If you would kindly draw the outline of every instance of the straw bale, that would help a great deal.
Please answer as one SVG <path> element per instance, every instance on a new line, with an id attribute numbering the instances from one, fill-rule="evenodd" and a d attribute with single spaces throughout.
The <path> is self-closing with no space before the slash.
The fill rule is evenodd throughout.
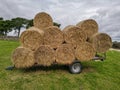
<path id="1" fill-rule="evenodd" d="M 11 59 L 12 59 L 12 61 L 16 68 L 27 68 L 33 66 L 35 62 L 34 59 L 34 52 L 27 48 L 21 46 L 17 48 L 13 51 Z"/>
<path id="2" fill-rule="evenodd" d="M 71 64 L 75 59 L 74 50 L 71 44 L 63 44 L 59 46 L 58 47 L 56 51 L 56 62 L 59 64 Z"/>
<path id="3" fill-rule="evenodd" d="M 96 21 L 92 19 L 88 19 L 83 21 L 82 21 L 77 24 L 76 26 L 78 26 L 83 30 L 84 30 L 87 35 L 88 40 L 93 34 L 94 34 L 98 32 L 98 25 Z"/>
<path id="4" fill-rule="evenodd" d="M 49 14 L 44 12 L 39 12 L 41 13 L 36 14 L 33 21 L 34 26 L 40 29 L 43 29 L 50 26 L 53 26 L 53 22 L 52 18 Z"/>
<path id="5" fill-rule="evenodd" d="M 54 63 L 52 62 L 55 62 L 55 53 L 53 49 L 48 45 L 41 45 L 35 52 L 35 58 L 38 64 L 38 65 L 49 66 Z"/>
<path id="6" fill-rule="evenodd" d="M 63 36 L 63 33 L 58 27 L 54 26 L 51 26 L 45 29 L 44 30 L 44 45 L 49 45 L 53 48 L 58 48 L 56 47 L 64 42 Z"/>
<path id="7" fill-rule="evenodd" d="M 110 50 L 108 49 L 112 47 L 112 42 L 111 38 L 108 34 L 104 33 L 97 33 L 93 35 L 89 40 L 89 42 L 93 44 L 96 50 L 96 52 L 101 53 L 106 52 L 108 50 Z"/>
<path id="8" fill-rule="evenodd" d="M 63 31 L 71 27 L 74 27 L 74 25 L 70 25 L 66 26 L 63 30 Z"/>
<path id="9" fill-rule="evenodd" d="M 92 44 L 87 42 L 83 42 L 85 43 L 82 43 L 78 46 L 77 47 L 75 51 L 75 55 L 78 60 L 83 61 L 88 61 L 92 59 L 94 58 L 92 57 L 94 57 L 96 53 L 94 48 Z"/>
<path id="10" fill-rule="evenodd" d="M 32 50 L 36 50 L 40 45 L 43 45 L 43 38 L 44 32 L 43 31 L 38 29 L 39 28 L 31 27 L 33 28 L 29 28 L 29 29 L 24 31 L 21 35 L 20 38 L 20 42 L 22 46 L 28 48 Z"/>
<path id="11" fill-rule="evenodd" d="M 76 47 L 76 45 L 80 45 L 79 44 L 86 41 L 87 37 L 85 33 L 82 29 L 77 26 L 75 26 L 69 25 L 71 26 L 67 26 L 64 30 L 63 28 L 64 38 L 64 39 L 66 43 L 70 43 L 73 44 L 74 47 Z"/>

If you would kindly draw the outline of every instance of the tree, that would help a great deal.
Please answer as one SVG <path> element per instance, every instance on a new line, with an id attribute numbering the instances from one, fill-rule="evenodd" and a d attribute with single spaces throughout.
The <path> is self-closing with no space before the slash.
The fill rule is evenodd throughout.
<path id="1" fill-rule="evenodd" d="M 0 21 L 3 20 L 2 16 L 1 18 L 0 16 Z"/>
<path id="2" fill-rule="evenodd" d="M 33 19 L 29 20 L 28 21 L 28 22 L 26 26 L 26 28 L 32 27 L 33 25 Z M 55 22 L 53 22 L 53 25 L 59 27 L 62 25 Z"/>
<path id="3" fill-rule="evenodd" d="M 59 27 L 62 25 L 57 23 L 55 22 L 54 21 L 53 25 Z"/>
<path id="4" fill-rule="evenodd" d="M 20 32 L 22 27 L 27 28 L 34 26 L 33 25 L 33 19 L 29 20 L 28 20 L 24 18 L 19 17 L 15 18 L 14 18 L 11 20 L 4 20 L 1 16 L 0 18 L 0 35 L 7 35 L 7 33 L 13 30 L 15 30 L 15 33 L 16 31 L 18 35 L 17 35 L 19 38 Z M 54 21 L 53 25 L 56 26 L 60 27 L 62 25 L 60 24 L 59 24 L 55 22 Z"/>
<path id="5" fill-rule="evenodd" d="M 4 30 L 3 23 L 3 19 L 4 18 L 0 17 L 0 35 L 4 35 Z"/>
<path id="6" fill-rule="evenodd" d="M 18 17 L 17 18 L 13 18 L 12 21 L 12 25 L 15 27 L 13 29 L 19 34 L 17 35 L 19 38 L 20 32 L 22 27 L 26 27 L 26 25 L 28 21 L 27 19 Z"/>
<path id="7" fill-rule="evenodd" d="M 33 25 L 33 19 L 29 20 L 28 21 L 26 27 L 27 28 L 34 26 Z"/>
<path id="8" fill-rule="evenodd" d="M 115 48 L 120 49 L 120 42 L 114 41 L 112 47 L 113 48 Z"/>
<path id="9" fill-rule="evenodd" d="M 3 18 L 0 18 L 0 35 L 4 35 L 7 36 L 7 33 L 11 31 L 12 29 L 12 25 L 10 20 L 3 20 Z"/>
<path id="10" fill-rule="evenodd" d="M 3 22 L 4 32 L 6 36 L 8 32 L 12 31 L 13 26 L 11 22 L 11 20 L 6 20 Z"/>
<path id="11" fill-rule="evenodd" d="M 4 21 L 0 20 L 0 35 L 4 35 L 4 31 L 3 22 Z"/>

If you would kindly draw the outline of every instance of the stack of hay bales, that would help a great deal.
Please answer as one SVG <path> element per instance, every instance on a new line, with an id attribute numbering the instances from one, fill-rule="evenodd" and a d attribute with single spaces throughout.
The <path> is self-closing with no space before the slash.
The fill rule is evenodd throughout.
<path id="1" fill-rule="evenodd" d="M 25 68 L 33 66 L 35 64 L 46 66 L 49 66 L 54 63 L 56 59 L 55 58 L 56 55 L 55 55 L 57 47 L 61 45 L 64 42 L 63 33 L 59 27 L 53 26 L 53 22 L 52 17 L 48 14 L 44 12 L 40 12 L 42 13 L 39 13 L 35 16 L 33 21 L 34 25 L 35 26 L 31 27 L 23 32 L 22 33 L 20 37 L 20 44 L 22 45 L 15 49 L 12 55 L 12 61 L 16 68 Z M 27 53 L 30 52 L 30 54 Z"/>
<path id="2" fill-rule="evenodd" d="M 89 22 L 84 22 L 86 23 L 82 22 L 81 24 L 81 22 L 76 25 L 77 26 L 71 25 L 70 25 L 66 27 L 63 29 L 64 37 L 66 43 L 72 44 L 72 47 L 74 47 L 74 54 L 76 59 L 82 61 L 88 61 L 94 57 L 96 53 L 95 50 L 94 46 L 90 43 L 88 42 L 87 41 L 87 40 L 90 36 L 94 34 L 94 30 L 96 33 L 98 30 L 98 28 L 97 23 L 93 23 L 95 22 L 93 19 L 93 22 L 90 20 L 91 21 L 87 20 Z M 92 28 L 93 26 L 93 30 Z"/>
<path id="3" fill-rule="evenodd" d="M 96 21 L 92 19 L 89 19 L 82 21 L 75 25 L 81 28 L 83 31 L 84 29 L 84 31 L 87 35 L 87 40 L 86 41 L 90 43 L 91 43 L 94 48 L 96 53 L 104 53 L 112 47 L 112 42 L 111 38 L 108 34 L 104 33 L 102 33 L 98 32 L 98 25 Z"/>
<path id="4" fill-rule="evenodd" d="M 55 26 L 53 26 L 53 22 L 52 17 L 48 14 L 44 12 L 41 12 L 36 15 L 33 21 L 34 25 L 34 26 L 26 30 L 22 33 L 20 37 L 20 41 L 21 45 L 17 48 L 14 51 L 12 55 L 12 61 L 16 68 L 25 68 L 30 67 L 36 64 L 45 66 L 49 66 L 53 64 L 53 63 L 64 64 L 71 64 L 74 60 L 87 61 L 91 60 L 94 56 L 95 56 L 96 52 L 105 52 L 111 47 L 112 43 L 111 44 L 111 39 L 107 34 L 103 33 L 98 33 L 98 25 L 95 20 L 90 19 L 80 22 L 76 25 L 70 25 L 66 27 L 62 30 L 59 28 Z"/>

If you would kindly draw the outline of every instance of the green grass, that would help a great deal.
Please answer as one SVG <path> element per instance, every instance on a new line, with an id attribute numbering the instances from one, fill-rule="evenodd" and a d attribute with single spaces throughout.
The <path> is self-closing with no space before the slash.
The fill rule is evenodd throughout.
<path id="1" fill-rule="evenodd" d="M 0 90 L 120 90 L 120 52 L 114 51 L 109 51 L 107 54 L 107 60 L 106 60 L 103 62 L 99 62 L 91 61 L 82 63 L 83 67 L 83 70 L 81 74 L 70 74 L 67 67 L 63 65 L 64 66 L 59 66 L 43 67 L 27 69 L 15 69 L 11 71 L 9 71 L 5 70 L 6 67 L 12 65 L 12 64 L 10 59 L 12 51 L 20 44 L 16 41 L 4 41 L 0 40 Z"/>

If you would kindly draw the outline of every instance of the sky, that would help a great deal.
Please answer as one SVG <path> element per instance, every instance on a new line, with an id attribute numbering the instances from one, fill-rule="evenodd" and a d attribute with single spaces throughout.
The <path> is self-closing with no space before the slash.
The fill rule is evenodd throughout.
<path id="1" fill-rule="evenodd" d="M 45 12 L 49 13 L 52 17 L 54 22 L 60 23 L 61 25 L 61 29 L 68 25 L 74 25 L 81 21 L 87 19 L 91 19 L 89 18 L 96 20 L 99 26 L 99 32 L 103 32 L 106 33 L 112 37 L 113 41 L 120 41 L 120 0 L 0 0 L 0 17 L 2 17 L 5 19 L 9 19 L 17 17 L 21 17 L 29 19 L 33 19 L 36 14 L 40 12 Z M 13 34 L 14 33 L 10 33 L 9 35 Z"/>

